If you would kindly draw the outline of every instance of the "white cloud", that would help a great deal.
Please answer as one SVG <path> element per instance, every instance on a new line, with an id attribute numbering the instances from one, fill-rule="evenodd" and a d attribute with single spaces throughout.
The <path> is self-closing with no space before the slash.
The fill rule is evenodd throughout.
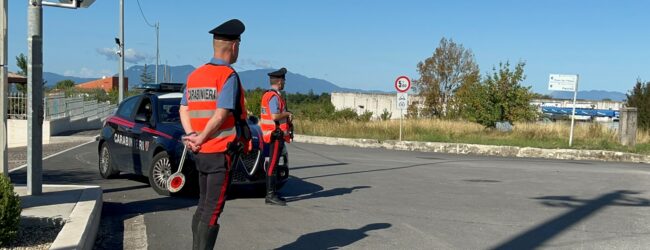
<path id="1" fill-rule="evenodd" d="M 77 70 L 66 70 L 63 74 L 63 75 L 68 76 L 80 77 L 85 78 L 98 78 L 104 76 L 108 76 L 113 75 L 111 71 L 107 69 L 96 70 L 87 68 L 83 67 Z"/>
<path id="2" fill-rule="evenodd" d="M 145 53 L 137 51 L 134 49 L 130 48 L 125 50 L 125 56 L 124 58 L 125 62 L 135 64 L 148 61 L 154 57 Z M 105 56 L 107 60 L 116 61 L 119 59 L 117 52 L 117 49 L 113 48 L 97 48 L 96 51 L 99 54 Z"/>
<path id="3" fill-rule="evenodd" d="M 259 69 L 263 69 L 272 68 L 272 62 L 269 60 L 258 60 L 247 58 L 243 58 L 239 60 L 238 64 L 243 68 Z"/>

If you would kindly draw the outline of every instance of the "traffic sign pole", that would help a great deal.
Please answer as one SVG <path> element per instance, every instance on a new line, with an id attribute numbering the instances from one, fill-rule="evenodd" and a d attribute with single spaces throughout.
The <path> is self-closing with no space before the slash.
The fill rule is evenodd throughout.
<path id="1" fill-rule="evenodd" d="M 575 115 L 576 106 L 576 102 L 578 87 L 578 81 L 579 77 L 580 76 L 576 75 L 576 80 L 574 92 L 573 101 L 572 115 L 570 132 L 569 145 L 570 148 L 572 145 L 573 135 L 574 131 Z"/>
<path id="2" fill-rule="evenodd" d="M 404 110 L 400 109 L 400 126 L 399 141 L 402 141 L 402 125 L 403 115 L 403 111 Z"/>
<path id="3" fill-rule="evenodd" d="M 579 75 L 571 75 L 551 74 L 549 77 L 549 85 L 548 89 L 554 91 L 574 91 L 572 114 L 571 112 L 571 124 L 569 140 L 569 147 L 573 146 L 572 145 L 573 135 L 574 130 L 575 118 L 576 103 L 578 88 L 578 81 Z"/>
<path id="4" fill-rule="evenodd" d="M 397 91 L 396 101 L 397 107 L 400 111 L 400 122 L 399 141 L 402 141 L 402 135 L 403 111 L 408 105 L 408 95 L 406 92 L 411 88 L 411 82 L 409 78 L 405 76 L 401 76 L 396 79 L 395 83 L 395 87 Z"/>

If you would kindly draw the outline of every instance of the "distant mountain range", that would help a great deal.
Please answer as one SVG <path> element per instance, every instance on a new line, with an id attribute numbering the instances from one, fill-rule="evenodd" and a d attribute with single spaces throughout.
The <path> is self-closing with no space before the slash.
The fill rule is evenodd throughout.
<path id="1" fill-rule="evenodd" d="M 286 76 L 287 80 L 286 91 L 290 93 L 308 93 L 310 90 L 317 94 L 323 93 L 340 92 L 345 92 L 384 93 L 380 91 L 342 88 L 331 82 L 322 79 L 312 78 L 293 72 L 288 72 Z M 269 78 L 266 74 L 278 69 L 257 69 L 238 72 L 243 84 L 246 89 L 250 89 L 261 88 L 265 89 L 269 87 Z M 183 65 L 181 66 L 168 66 L 167 68 L 170 78 L 170 82 L 185 82 L 188 76 L 196 67 L 189 65 Z M 67 79 L 73 80 L 76 83 L 81 83 L 98 79 L 96 78 L 84 78 L 60 75 L 55 73 L 44 72 L 44 77 L 47 86 L 54 86 L 59 81 Z M 129 80 L 129 88 L 135 87 L 141 84 L 140 77 L 145 67 L 141 65 L 134 65 L 125 70 L 125 75 Z M 164 66 L 160 65 L 158 70 L 159 82 L 163 82 Z M 153 75 L 155 71 L 155 66 L 147 65 L 147 71 Z"/>
<path id="2" fill-rule="evenodd" d="M 618 92 L 614 91 L 590 90 L 588 91 L 578 91 L 577 95 L 577 99 L 588 100 L 604 100 L 621 101 L 625 101 L 627 97 L 625 93 Z M 554 91 L 549 95 L 555 99 L 573 99 L 573 92 Z"/>
<path id="3" fill-rule="evenodd" d="M 342 88 L 335 84 L 326 80 L 316 78 L 312 78 L 293 72 L 287 72 L 287 80 L 286 91 L 290 93 L 308 93 L 310 90 L 317 94 L 323 93 L 340 92 L 381 93 L 395 93 L 393 92 Z M 250 89 L 261 88 L 265 89 L 269 87 L 268 73 L 277 69 L 257 69 L 238 72 L 246 89 Z M 590 90 L 588 91 L 578 91 L 578 99 L 591 100 L 602 100 L 607 99 L 615 101 L 624 101 L 626 97 L 625 93 L 612 91 Z M 171 82 L 185 82 L 188 75 L 196 68 L 191 65 L 182 65 L 180 66 L 167 66 L 168 74 L 171 78 Z M 96 78 L 85 78 L 69 76 L 65 76 L 49 72 L 44 72 L 43 76 L 46 81 L 46 86 L 53 86 L 59 81 L 69 79 L 79 83 L 95 80 Z M 144 68 L 144 65 L 134 65 L 125 70 L 125 76 L 129 78 L 129 89 L 141 84 L 140 77 Z M 550 96 L 556 99 L 573 99 L 573 92 L 566 92 L 555 91 L 550 93 Z M 160 81 L 162 81 L 164 72 L 164 65 L 160 65 L 158 72 Z M 148 64 L 147 69 L 153 75 L 156 67 Z"/>

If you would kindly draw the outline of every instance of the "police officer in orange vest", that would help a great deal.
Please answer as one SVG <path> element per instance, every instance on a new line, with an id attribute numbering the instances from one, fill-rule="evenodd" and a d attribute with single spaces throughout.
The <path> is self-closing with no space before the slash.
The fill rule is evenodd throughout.
<path id="1" fill-rule="evenodd" d="M 285 199 L 278 196 L 276 188 L 277 178 L 277 168 L 278 162 L 283 150 L 285 142 L 290 143 L 290 137 L 292 113 L 287 111 L 285 101 L 279 92 L 284 89 L 286 80 L 285 77 L 287 71 L 284 67 L 279 70 L 269 73 L 271 88 L 264 93 L 261 104 L 261 129 L 263 133 L 263 139 L 265 143 L 269 144 L 269 156 L 266 183 L 266 191 L 265 204 L 286 206 Z"/>
<path id="2" fill-rule="evenodd" d="M 246 119 L 244 91 L 237 73 L 231 66 L 238 59 L 240 39 L 245 27 L 241 21 L 234 19 L 222 24 L 210 31 L 213 36 L 214 55 L 210 62 L 198 68 L 188 76 L 186 90 L 181 102 L 180 116 L 182 124 L 186 134 L 183 138 L 184 143 L 195 153 L 194 159 L 199 175 L 200 196 L 196 211 L 192 219 L 193 249 L 213 249 L 219 230 L 218 219 L 223 210 L 226 199 L 226 194 L 230 179 L 230 172 L 235 152 L 234 147 L 237 143 Z"/>

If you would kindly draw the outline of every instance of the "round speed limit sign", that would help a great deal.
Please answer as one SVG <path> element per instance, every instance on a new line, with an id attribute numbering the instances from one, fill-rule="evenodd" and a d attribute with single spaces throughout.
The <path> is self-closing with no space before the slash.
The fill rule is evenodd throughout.
<path id="1" fill-rule="evenodd" d="M 397 78 L 395 82 L 395 87 L 398 92 L 407 92 L 411 87 L 411 82 L 409 78 L 405 76 L 401 76 Z"/>

